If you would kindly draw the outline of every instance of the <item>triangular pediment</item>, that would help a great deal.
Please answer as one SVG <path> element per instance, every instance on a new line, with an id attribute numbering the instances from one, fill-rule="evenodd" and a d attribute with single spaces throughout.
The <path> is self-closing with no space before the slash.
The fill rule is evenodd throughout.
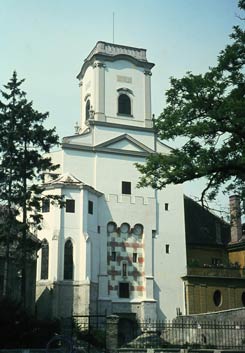
<path id="1" fill-rule="evenodd" d="M 117 137 L 102 143 L 96 146 L 96 149 L 108 149 L 113 150 L 130 151 L 140 153 L 145 153 L 149 154 L 150 153 L 154 153 L 154 150 L 153 150 L 142 143 L 131 136 L 127 134 L 124 134 Z"/>
<path id="2" fill-rule="evenodd" d="M 69 173 L 66 173 L 59 175 L 57 178 L 45 184 L 48 184 L 53 185 L 57 184 L 76 185 L 80 185 L 84 184 L 83 182 L 71 174 Z"/>

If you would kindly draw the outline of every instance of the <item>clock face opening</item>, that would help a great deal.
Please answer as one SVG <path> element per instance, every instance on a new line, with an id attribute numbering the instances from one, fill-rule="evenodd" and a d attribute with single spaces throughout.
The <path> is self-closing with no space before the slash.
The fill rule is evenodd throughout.
<path id="1" fill-rule="evenodd" d="M 121 228 L 120 226 L 120 231 L 123 233 L 128 233 L 130 229 L 129 225 L 126 223 L 122 223 Z"/>
<path id="2" fill-rule="evenodd" d="M 112 233 L 116 231 L 116 224 L 113 222 L 109 222 L 107 226 L 107 231 L 110 233 Z"/>
<path id="3" fill-rule="evenodd" d="M 133 233 L 136 235 L 142 235 L 143 231 L 143 226 L 140 224 L 136 224 L 133 229 Z"/>

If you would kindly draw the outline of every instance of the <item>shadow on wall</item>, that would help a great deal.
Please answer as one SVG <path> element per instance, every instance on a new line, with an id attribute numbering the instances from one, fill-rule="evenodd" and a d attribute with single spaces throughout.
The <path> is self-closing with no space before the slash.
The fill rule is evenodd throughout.
<path id="1" fill-rule="evenodd" d="M 154 279 L 154 298 L 156 301 L 157 308 L 158 318 L 160 321 L 164 321 L 166 320 L 166 316 L 163 312 L 160 307 L 160 294 L 161 290 L 160 288 L 155 281 Z"/>
<path id="2" fill-rule="evenodd" d="M 52 312 L 53 292 L 53 288 L 50 288 L 46 286 L 39 297 L 36 302 L 36 316 L 41 319 L 50 319 L 51 317 Z"/>
<path id="3" fill-rule="evenodd" d="M 139 333 L 137 331 L 137 323 L 135 319 L 136 318 L 129 319 L 131 318 L 121 318 L 119 319 L 118 328 L 118 340 L 119 346 L 121 346 L 131 341 L 136 337 L 137 337 Z"/>

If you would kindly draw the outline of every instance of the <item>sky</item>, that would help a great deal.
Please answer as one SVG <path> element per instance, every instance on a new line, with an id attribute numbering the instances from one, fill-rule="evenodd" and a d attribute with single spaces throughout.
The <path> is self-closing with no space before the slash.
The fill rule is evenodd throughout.
<path id="1" fill-rule="evenodd" d="M 147 60 L 156 64 L 152 71 L 152 110 L 156 117 L 162 112 L 165 104 L 165 93 L 169 86 L 169 80 L 170 76 L 181 78 L 187 71 L 191 71 L 195 74 L 206 72 L 209 67 L 216 65 L 218 53 L 229 43 L 229 35 L 232 31 L 233 26 L 240 23 L 238 16 L 237 0 L 105 0 L 101 1 L 69 0 L 0 0 L 0 90 L 10 78 L 15 69 L 19 78 L 26 78 L 22 88 L 27 92 L 27 98 L 33 101 L 33 107 L 41 112 L 50 112 L 46 125 L 50 128 L 55 126 L 60 138 L 74 133 L 74 127 L 80 116 L 79 88 L 76 76 L 79 72 L 84 60 L 98 41 L 113 42 L 113 12 L 114 14 L 114 43 L 147 49 Z M 200 183 L 192 183 L 187 185 L 185 189 L 188 194 L 193 197 L 200 194 Z M 170 147 L 173 142 L 169 141 Z"/>

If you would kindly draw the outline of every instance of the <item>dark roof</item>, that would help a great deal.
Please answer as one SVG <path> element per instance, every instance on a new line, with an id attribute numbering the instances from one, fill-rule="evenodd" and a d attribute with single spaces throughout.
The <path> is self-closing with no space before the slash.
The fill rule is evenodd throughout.
<path id="1" fill-rule="evenodd" d="M 185 196 L 184 197 L 185 217 L 185 221 L 186 241 L 187 245 L 204 245 L 208 246 L 221 245 L 225 245 L 229 243 L 230 239 L 230 225 L 222 219 L 200 205 L 189 197 Z"/>

